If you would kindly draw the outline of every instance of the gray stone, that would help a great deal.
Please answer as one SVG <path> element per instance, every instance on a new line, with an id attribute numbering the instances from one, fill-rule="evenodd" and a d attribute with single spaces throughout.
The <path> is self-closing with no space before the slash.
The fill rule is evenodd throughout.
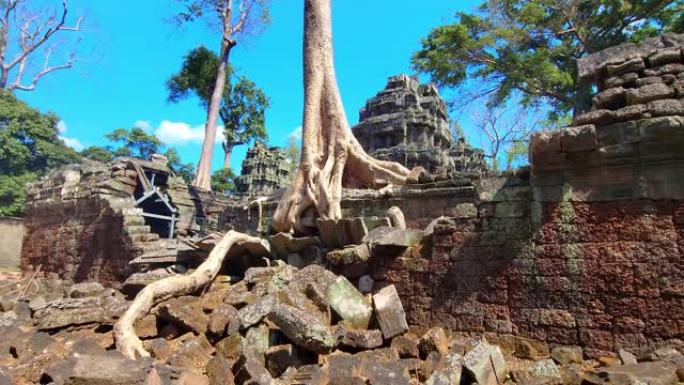
<path id="1" fill-rule="evenodd" d="M 95 297 L 105 295 L 105 289 L 100 283 L 96 282 L 83 282 L 71 286 L 68 292 L 68 297 L 73 298 Z"/>
<path id="2" fill-rule="evenodd" d="M 189 335 L 179 338 L 184 341 L 182 346 L 178 352 L 169 358 L 168 363 L 173 366 L 194 370 L 201 372 L 210 360 L 213 349 L 211 345 L 204 335 L 205 334 L 200 334 L 199 336 Z"/>
<path id="3" fill-rule="evenodd" d="M 34 322 L 39 330 L 55 329 L 73 325 L 79 325 L 91 323 L 102 323 L 108 320 L 107 313 L 104 308 L 102 299 L 98 297 L 87 297 L 83 298 L 65 298 L 50 302 L 44 309 L 39 310 L 34 313 Z"/>
<path id="4" fill-rule="evenodd" d="M 365 275 L 359 278 L 358 287 L 360 292 L 364 294 L 371 293 L 373 290 L 374 285 L 374 281 L 372 277 L 369 275 Z"/>
<path id="5" fill-rule="evenodd" d="M 596 125 L 611 124 L 614 120 L 613 115 L 611 110 L 605 109 L 599 109 L 587 112 L 574 117 L 573 121 L 573 125 L 578 126 L 589 125 L 591 124 Z"/>
<path id="6" fill-rule="evenodd" d="M 240 334 L 236 333 L 225 338 L 219 341 L 216 345 L 216 350 L 217 356 L 222 357 L 231 362 L 235 361 L 242 355 L 244 346 L 245 345 L 244 338 Z"/>
<path id="7" fill-rule="evenodd" d="M 289 343 L 285 345 L 279 345 L 268 348 L 265 355 L 266 368 L 274 378 L 280 377 L 289 367 L 298 367 L 302 365 L 302 362 L 295 347 Z"/>
<path id="8" fill-rule="evenodd" d="M 381 328 L 384 339 L 390 339 L 408 331 L 408 324 L 406 320 L 406 314 L 399 296 L 394 285 L 389 285 L 373 295 L 373 302 L 377 318 Z"/>
<path id="9" fill-rule="evenodd" d="M 240 329 L 246 329 L 258 323 L 272 311 L 277 304 L 277 294 L 269 294 L 260 298 L 255 302 L 244 307 L 238 311 L 238 317 L 240 321 Z"/>
<path id="10" fill-rule="evenodd" d="M 288 161 L 283 151 L 276 147 L 267 147 L 262 141 L 256 141 L 254 145 L 248 150 L 245 158 L 242 164 L 241 175 L 235 178 L 235 188 L 239 194 L 251 197 L 266 196 L 273 194 L 277 190 L 286 186 L 289 182 L 291 172 L 293 168 Z"/>
<path id="11" fill-rule="evenodd" d="M 621 348 L 618 352 L 618 356 L 622 362 L 623 364 L 628 365 L 637 364 L 637 359 L 635 355 Z"/>
<path id="12" fill-rule="evenodd" d="M 368 300 L 344 277 L 338 277 L 336 281 L 328 287 L 327 297 L 327 301 L 332 309 L 347 323 L 347 326 L 354 328 L 367 329 L 372 313 L 372 308 Z"/>
<path id="13" fill-rule="evenodd" d="M 365 243 L 359 245 L 346 247 L 342 249 L 337 249 L 327 253 L 326 258 L 331 264 L 337 266 L 354 264 L 367 262 L 371 257 L 371 253 L 369 245 Z"/>
<path id="14" fill-rule="evenodd" d="M 320 353 L 330 352 L 336 346 L 338 342 L 332 333 L 329 327 L 324 324 L 318 319 L 311 315 L 290 306 L 284 305 L 278 305 L 269 315 L 269 319 L 278 326 L 281 332 L 297 345 L 307 350 Z"/>
<path id="15" fill-rule="evenodd" d="M 681 50 L 678 48 L 672 48 L 670 49 L 664 49 L 658 50 L 651 54 L 648 58 L 649 63 L 652 67 L 659 66 L 665 64 L 671 63 L 678 62 L 682 59 L 681 54 Z"/>
<path id="16" fill-rule="evenodd" d="M 343 247 L 343 238 L 342 234 L 339 229 L 337 221 L 333 219 L 327 219 L 317 218 L 316 223 L 319 233 L 320 238 L 323 245 L 330 249 L 337 249 Z"/>
<path id="17" fill-rule="evenodd" d="M 235 383 L 240 385 L 244 384 L 255 385 L 272 385 L 273 381 L 272 377 L 262 362 L 249 355 L 242 355 L 235 365 L 236 370 L 235 377 Z"/>
<path id="18" fill-rule="evenodd" d="M 597 149 L 597 139 L 595 125 L 584 125 L 582 126 L 564 128 L 561 132 L 561 150 L 564 152 L 591 151 Z"/>
<path id="19" fill-rule="evenodd" d="M 671 63 L 660 67 L 657 70 L 659 74 L 659 75 L 670 74 L 678 74 L 684 72 L 684 64 L 678 63 Z"/>
<path id="20" fill-rule="evenodd" d="M 10 295 L 5 295 L 1 297 L 0 298 L 0 311 L 5 312 L 13 310 L 16 304 L 17 300 L 16 296 Z"/>
<path id="21" fill-rule="evenodd" d="M 320 239 L 314 236 L 304 237 L 293 237 L 292 234 L 282 232 L 271 236 L 269 236 L 269 240 L 273 246 L 278 256 L 285 257 L 293 253 L 298 253 L 311 246 L 320 246 Z"/>
<path id="22" fill-rule="evenodd" d="M 445 367 L 434 371 L 425 384 L 428 385 L 461 385 L 461 380 L 463 368 L 463 357 L 458 354 L 450 353 L 445 358 Z"/>
<path id="23" fill-rule="evenodd" d="M 606 67 L 609 76 L 616 76 L 631 72 L 639 72 L 645 69 L 645 65 L 644 61 L 640 58 L 633 58 L 635 59 L 628 60 L 622 63 L 616 64 L 608 64 Z"/>
<path id="24" fill-rule="evenodd" d="M 648 111 L 655 117 L 659 116 L 670 115 L 684 115 L 684 102 L 679 99 L 662 99 L 649 102 L 647 105 Z"/>
<path id="25" fill-rule="evenodd" d="M 205 368 L 207 376 L 208 376 L 210 385 L 234 385 L 234 377 L 232 371 L 232 366 L 229 361 L 228 361 L 222 357 L 216 356 L 210 359 Z"/>
<path id="26" fill-rule="evenodd" d="M 639 79 L 639 75 L 636 73 L 628 73 L 623 75 L 612 77 L 605 79 L 604 85 L 606 88 L 610 88 L 622 86 L 636 81 Z"/>
<path id="27" fill-rule="evenodd" d="M 475 381 L 481 385 L 497 385 L 503 383 L 507 372 L 507 367 L 501 349 L 497 346 L 490 345 L 484 342 L 480 342 L 470 351 L 464 356 L 464 368 Z"/>
<path id="28" fill-rule="evenodd" d="M 654 100 L 670 98 L 675 95 L 675 91 L 664 83 L 655 83 L 653 84 L 648 84 L 641 87 L 627 90 L 625 94 L 626 101 L 628 105 L 643 104 Z"/>
<path id="29" fill-rule="evenodd" d="M 7 327 L 14 326 L 18 325 L 19 321 L 19 318 L 16 313 L 12 310 L 8 311 L 7 311 L 0 314 L 0 327 Z"/>
<path id="30" fill-rule="evenodd" d="M 368 243 L 373 247 L 379 246 L 402 247 L 402 248 L 414 246 L 420 243 L 423 238 L 424 234 L 421 230 L 411 229 L 403 229 L 383 227 L 379 227 L 370 232 L 363 240 Z"/>
<path id="31" fill-rule="evenodd" d="M 47 302 L 43 296 L 37 296 L 30 300 L 28 304 L 31 311 L 34 313 L 39 310 L 43 309 L 47 306 Z"/>
<path id="32" fill-rule="evenodd" d="M 420 358 L 419 343 L 419 339 L 415 335 L 409 334 L 404 335 L 393 338 L 391 344 L 391 348 L 395 350 L 400 358 Z"/>
<path id="33" fill-rule="evenodd" d="M 625 89 L 622 87 L 615 87 L 613 88 L 609 88 L 596 94 L 592 99 L 593 105 L 597 108 L 604 108 L 613 109 L 617 106 L 624 106 L 625 102 Z"/>
<path id="34" fill-rule="evenodd" d="M 56 384 L 71 385 L 140 385 L 144 384 L 150 368 L 149 364 L 142 360 L 133 360 L 127 359 L 117 354 L 108 353 L 104 354 L 94 355 L 87 354 L 81 355 L 77 358 L 72 358 L 63 362 L 47 371 L 47 376 L 53 380 Z"/>
<path id="35" fill-rule="evenodd" d="M 629 106 L 613 111 L 612 116 L 615 121 L 618 122 L 641 119 L 647 111 L 646 106 L 642 104 L 638 104 Z"/>

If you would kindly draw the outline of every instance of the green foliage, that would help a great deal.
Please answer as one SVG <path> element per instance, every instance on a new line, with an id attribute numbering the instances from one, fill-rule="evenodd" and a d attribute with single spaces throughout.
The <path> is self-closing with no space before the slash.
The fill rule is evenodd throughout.
<path id="1" fill-rule="evenodd" d="M 471 101 L 486 96 L 490 106 L 502 106 L 514 96 L 519 96 L 524 107 L 550 105 L 552 119 L 574 110 L 586 108 L 591 89 L 580 89 L 576 83 L 576 60 L 593 52 L 628 41 L 636 41 L 668 31 L 684 33 L 684 0 L 678 0 L 488 0 L 474 13 L 457 13 L 454 23 L 435 28 L 422 42 L 422 48 L 413 56 L 414 69 L 429 75 L 439 85 L 470 93 L 463 100 Z"/>
<path id="2" fill-rule="evenodd" d="M 293 136 L 288 137 L 288 144 L 284 150 L 285 155 L 289 162 L 291 168 L 291 172 L 294 173 L 298 166 L 300 161 L 301 155 L 301 147 L 300 149 L 297 139 Z"/>
<path id="3" fill-rule="evenodd" d="M 233 8 L 231 24 L 233 33 L 241 33 L 248 32 L 254 34 L 258 33 L 271 22 L 270 13 L 268 7 L 271 0 L 242 0 L 238 1 L 226 0 L 176 0 L 182 5 L 182 10 L 174 18 L 177 24 L 181 24 L 202 19 L 208 20 L 210 24 L 215 24 L 218 18 L 219 24 L 224 25 L 223 20 L 228 4 L 233 3 Z M 238 26 L 240 19 L 244 19 L 244 23 L 240 26 Z M 247 17 L 242 16 L 246 11 Z"/>
<path id="4" fill-rule="evenodd" d="M 190 183 L 194 177 L 194 165 L 191 163 L 183 163 L 176 149 L 174 148 L 169 148 L 166 152 L 162 153 L 168 158 L 168 164 L 172 171 L 183 179 L 186 183 Z"/>
<path id="5" fill-rule="evenodd" d="M 91 146 L 81 150 L 80 154 L 82 157 L 101 162 L 107 163 L 113 160 L 114 156 L 110 150 L 105 147 L 97 146 Z"/>
<path id="6" fill-rule="evenodd" d="M 212 174 L 211 181 L 211 185 L 212 191 L 223 194 L 227 196 L 235 193 L 235 185 L 234 181 L 236 176 L 230 168 L 225 168 L 216 171 Z"/>
<path id="7" fill-rule="evenodd" d="M 523 163 L 527 163 L 529 140 L 520 140 L 510 144 L 506 150 L 506 169 L 512 169 L 516 164 Z"/>
<path id="8" fill-rule="evenodd" d="M 135 127 L 130 129 L 119 128 L 105 135 L 105 138 L 111 142 L 119 144 L 119 147 L 110 150 L 115 157 L 122 156 L 130 156 L 148 160 L 153 153 L 160 153 L 160 149 L 163 145 L 160 140 L 153 135 L 149 134 L 139 127 Z"/>
<path id="9" fill-rule="evenodd" d="M 254 82 L 243 76 L 233 75 L 232 69 L 228 67 L 229 80 L 225 86 L 219 112 L 224 125 L 224 135 L 226 140 L 223 144 L 225 149 L 231 149 L 235 146 L 244 144 L 253 139 L 265 139 L 267 135 L 265 125 L 265 112 L 270 106 L 270 102 L 265 94 Z M 168 99 L 171 103 L 176 103 L 193 95 L 198 98 L 202 107 L 207 108 L 214 88 L 219 60 L 218 56 L 207 48 L 201 46 L 188 53 L 185 57 L 180 71 L 167 81 Z"/>
<path id="10" fill-rule="evenodd" d="M 22 216 L 25 199 L 25 187 L 26 183 L 33 181 L 53 168 L 77 161 L 79 157 L 78 153 L 65 145 L 58 135 L 57 125 L 60 119 L 54 114 L 43 114 L 17 99 L 8 92 L 0 91 L 0 215 Z"/>

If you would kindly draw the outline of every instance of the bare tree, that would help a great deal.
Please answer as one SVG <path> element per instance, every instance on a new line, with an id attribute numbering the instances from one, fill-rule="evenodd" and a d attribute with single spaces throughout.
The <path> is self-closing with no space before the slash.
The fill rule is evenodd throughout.
<path id="1" fill-rule="evenodd" d="M 16 90 L 31 91 L 35 89 L 37 83 L 47 74 L 72 67 L 76 60 L 76 50 L 80 37 L 70 48 L 67 42 L 58 40 L 59 36 L 69 33 L 78 35 L 81 29 L 81 24 L 84 18 L 80 15 L 72 24 L 68 24 L 67 19 L 69 13 L 68 0 L 62 0 L 62 10 L 53 12 L 29 8 L 29 0 L 0 0 L 0 88 L 12 91 Z"/>
<path id="2" fill-rule="evenodd" d="M 368 155 L 350 131 L 339 91 L 334 68 L 330 0 L 305 0 L 304 21 L 304 81 L 305 93 L 301 160 L 294 180 L 281 200 L 273 217 L 272 226 L 276 231 L 287 232 L 295 230 L 301 233 L 312 232 L 311 221 L 302 221 L 303 217 L 317 217 L 325 219 L 339 219 L 341 215 L 340 201 L 343 187 L 381 187 L 391 184 L 406 184 L 410 171 L 399 163 L 377 160 Z"/>
<path id="3" fill-rule="evenodd" d="M 512 113 L 503 108 L 488 107 L 473 113 L 473 117 L 474 125 L 481 135 L 485 153 L 485 157 L 489 158 L 492 166 L 497 171 L 504 155 L 506 155 L 508 168 L 512 163 L 513 152 L 519 152 L 521 147 L 521 143 L 528 141 L 531 133 L 536 130 L 538 123 L 530 113 L 523 109 L 516 111 Z"/>
<path id="4" fill-rule="evenodd" d="M 207 190 L 211 190 L 211 166 L 215 141 L 217 133 L 217 124 L 227 77 L 229 58 L 232 48 L 236 46 L 241 35 L 258 32 L 268 21 L 268 8 L 269 0 L 239 0 L 239 6 L 235 9 L 233 0 L 177 0 L 185 4 L 185 11 L 176 16 L 178 22 L 187 22 L 209 16 L 208 22 L 217 21 L 221 32 L 221 42 L 219 56 L 219 63 L 216 74 L 216 79 L 207 108 L 207 117 L 205 127 L 205 135 L 202 150 L 193 185 Z"/>

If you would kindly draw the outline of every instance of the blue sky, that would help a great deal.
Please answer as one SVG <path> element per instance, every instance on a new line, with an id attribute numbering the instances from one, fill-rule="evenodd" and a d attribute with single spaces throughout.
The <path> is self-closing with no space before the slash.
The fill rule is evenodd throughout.
<path id="1" fill-rule="evenodd" d="M 117 128 L 140 125 L 178 149 L 184 162 L 196 163 L 199 155 L 205 112 L 193 98 L 175 105 L 167 103 L 164 83 L 169 76 L 179 69 L 182 58 L 190 49 L 202 44 L 217 50 L 220 35 L 201 22 L 189 25 L 181 29 L 167 21 L 177 9 L 172 0 L 70 0 L 73 15 L 85 15 L 83 39 L 80 48 L 80 61 L 74 69 L 54 73 L 44 78 L 34 92 L 16 92 L 19 97 L 40 110 L 56 112 L 63 120 L 63 136 L 73 146 L 105 145 L 103 135 Z M 401 73 L 411 73 L 410 57 L 420 46 L 420 41 L 433 27 L 452 21 L 454 12 L 473 10 L 480 1 L 426 0 L 337 0 L 332 2 L 336 68 L 343 100 L 351 125 L 357 123 L 359 110 L 367 100 L 384 87 L 387 77 Z M 302 73 L 302 57 L 303 0 L 273 0 L 271 9 L 272 23 L 263 34 L 240 41 L 231 54 L 231 63 L 243 74 L 255 81 L 271 99 L 272 106 L 266 114 L 270 144 L 282 146 L 301 123 L 303 96 Z M 234 151 L 232 168 L 239 171 L 247 146 L 241 146 Z M 222 151 L 217 144 L 213 165 L 216 170 L 221 167 Z M 60 5 L 59 0 L 40 0 L 45 3 Z"/>

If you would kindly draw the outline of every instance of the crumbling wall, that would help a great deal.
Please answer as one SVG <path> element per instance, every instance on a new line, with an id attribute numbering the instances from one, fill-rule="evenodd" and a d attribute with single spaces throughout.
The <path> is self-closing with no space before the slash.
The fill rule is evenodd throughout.
<path id="1" fill-rule="evenodd" d="M 582 345 L 591 357 L 625 347 L 635 352 L 661 340 L 681 340 L 684 336 L 684 110 L 682 87 L 684 72 L 681 47 L 682 36 L 667 36 L 646 42 L 635 51 L 611 50 L 625 55 L 599 55 L 588 59 L 594 70 L 579 70 L 597 83 L 599 92 L 593 99 L 593 110 L 574 119 L 576 126 L 534 135 L 530 149 L 531 173 L 528 187 L 514 180 L 484 179 L 471 217 L 447 218 L 436 225 L 432 241 L 398 255 L 380 255 L 370 266 L 377 285 L 396 284 L 405 302 L 412 325 L 439 325 L 458 331 L 508 333 L 534 338 L 557 344 Z M 630 79 L 617 85 L 618 79 Z"/>

